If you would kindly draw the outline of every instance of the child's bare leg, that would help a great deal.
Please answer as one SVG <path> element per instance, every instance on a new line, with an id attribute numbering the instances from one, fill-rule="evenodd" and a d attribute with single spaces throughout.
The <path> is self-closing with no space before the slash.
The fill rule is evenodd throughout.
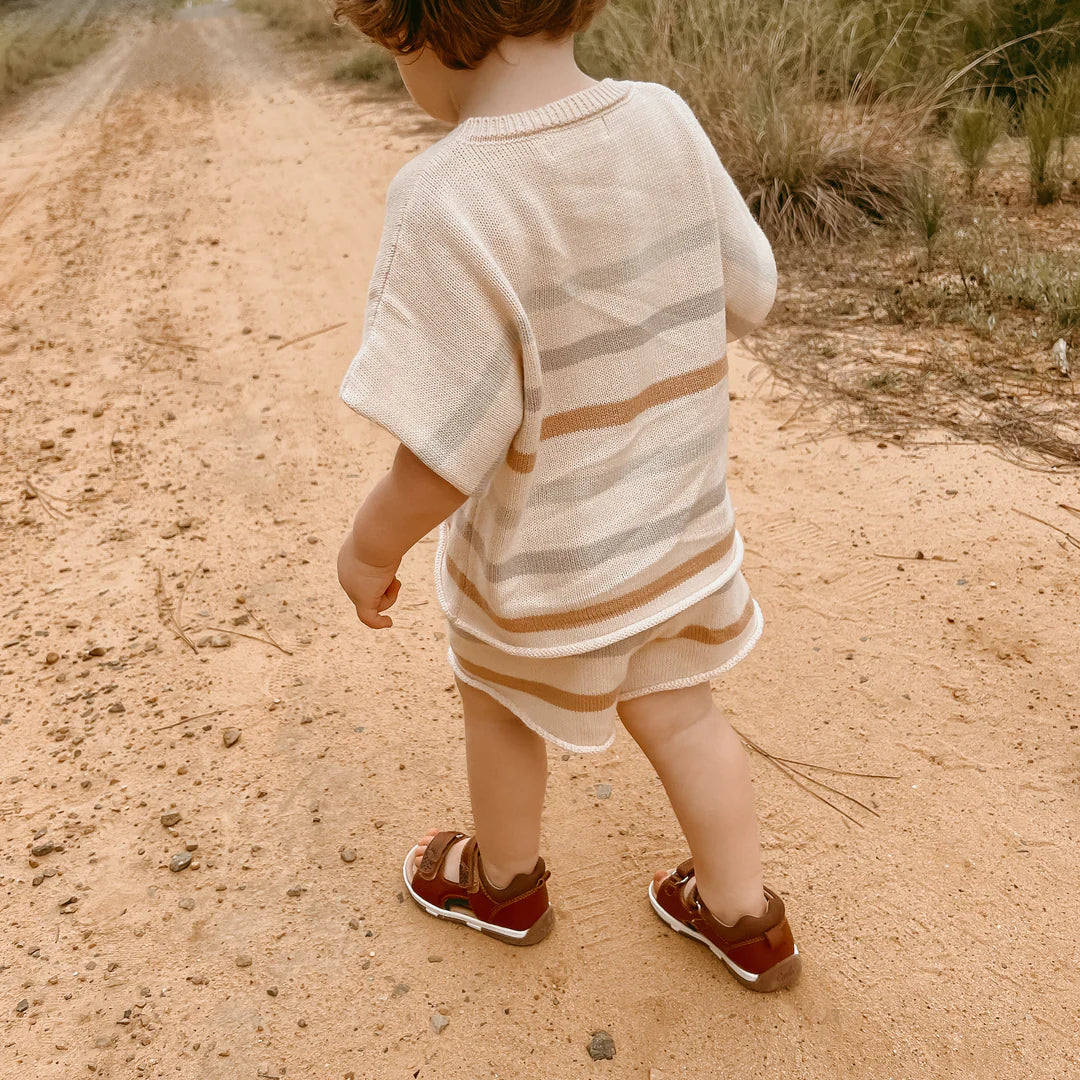
<path id="1" fill-rule="evenodd" d="M 618 703 L 621 720 L 657 771 L 691 849 L 700 897 L 715 918 L 729 925 L 745 914 L 759 916 L 765 911 L 758 825 L 747 757 L 738 737 L 712 701 L 710 685 L 706 682 L 678 690 L 663 691 Z M 667 875 L 664 870 L 656 874 L 657 884 Z M 687 898 L 692 883 L 687 881 Z"/>
<path id="2" fill-rule="evenodd" d="M 457 684 L 464 706 L 467 766 L 475 833 L 486 877 L 496 888 L 506 887 L 517 874 L 532 872 L 539 856 L 541 821 L 548 771 L 545 740 L 525 726 L 514 714 L 483 692 L 458 680 Z M 463 840 L 448 851 L 442 874 L 455 881 Z M 416 860 L 418 866 L 428 842 L 438 830 L 432 829 L 420 840 Z"/>

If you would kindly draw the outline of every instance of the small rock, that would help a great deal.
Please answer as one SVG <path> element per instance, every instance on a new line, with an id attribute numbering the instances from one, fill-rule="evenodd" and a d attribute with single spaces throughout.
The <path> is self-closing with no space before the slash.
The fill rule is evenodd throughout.
<path id="1" fill-rule="evenodd" d="M 241 954 L 236 957 L 236 966 L 241 967 L 250 967 L 253 961 L 250 954 Z"/>
<path id="2" fill-rule="evenodd" d="M 610 785 L 602 783 L 596 785 L 595 790 L 596 797 L 599 799 L 609 799 L 612 793 L 612 789 Z"/>
<path id="3" fill-rule="evenodd" d="M 351 863 L 355 861 L 356 857 L 356 853 L 354 849 L 348 848 L 343 848 L 340 854 L 342 859 L 346 863 Z"/>
<path id="4" fill-rule="evenodd" d="M 25 1012 L 29 1007 L 29 1000 L 24 998 L 18 1002 L 15 1008 L 16 1012 L 21 1013 Z"/>
<path id="5" fill-rule="evenodd" d="M 402 982 L 395 985 L 391 996 L 396 999 L 404 995 L 409 992 L 411 988 L 409 985 Z"/>
<path id="6" fill-rule="evenodd" d="M 166 827 L 174 827 L 181 819 L 181 813 L 178 811 L 171 811 L 162 814 L 160 818 L 161 824 Z"/>
<path id="7" fill-rule="evenodd" d="M 42 450 L 47 450 L 55 448 L 55 440 L 47 438 L 39 441 L 39 448 Z"/>
<path id="8" fill-rule="evenodd" d="M 240 730 L 234 727 L 228 727 L 222 731 L 223 742 L 226 747 L 230 747 L 237 743 L 241 736 Z"/>
<path id="9" fill-rule="evenodd" d="M 173 872 L 179 872 L 187 868 L 190 864 L 192 860 L 192 852 L 184 851 L 174 854 L 170 860 L 169 869 Z"/>
<path id="10" fill-rule="evenodd" d="M 1057 367 L 1059 374 L 1064 377 L 1070 376 L 1070 367 L 1068 359 L 1068 347 L 1065 339 L 1058 339 L 1052 348 L 1051 352 L 1051 356 Z"/>
<path id="11" fill-rule="evenodd" d="M 232 639 L 226 634 L 222 633 L 218 633 L 210 636 L 209 641 L 210 646 L 216 648 L 222 648 L 230 646 Z"/>
<path id="12" fill-rule="evenodd" d="M 302 893 L 302 888 L 299 886 L 292 886 L 287 891 L 287 895 L 291 897 L 299 897 Z"/>
<path id="13" fill-rule="evenodd" d="M 443 957 L 439 955 L 429 955 L 427 959 L 429 963 L 439 963 L 443 961 Z"/>
<path id="14" fill-rule="evenodd" d="M 978 395 L 981 400 L 988 401 L 996 400 L 999 396 L 997 389 L 990 387 L 983 391 Z"/>
<path id="15" fill-rule="evenodd" d="M 266 991 L 269 996 L 273 997 L 277 997 L 279 992 L 277 986 L 268 987 Z"/>
<path id="16" fill-rule="evenodd" d="M 99 657 L 105 655 L 106 649 L 102 646 L 99 645 L 91 647 L 88 651 L 88 655 L 92 657 Z"/>
<path id="17" fill-rule="evenodd" d="M 183 910 L 189 911 L 194 909 L 195 905 L 195 902 L 193 898 L 181 898 L 178 902 L 178 906 Z"/>
<path id="18" fill-rule="evenodd" d="M 179 530 L 175 524 L 170 524 L 163 529 L 159 535 L 164 539 L 171 539 L 178 535 Z"/>
<path id="19" fill-rule="evenodd" d="M 601 1030 L 594 1033 L 588 1045 L 588 1053 L 593 1060 L 612 1060 L 615 1055 L 615 1047 L 613 1039 L 610 1033 Z"/>
<path id="20" fill-rule="evenodd" d="M 449 1018 L 441 1013 L 435 1012 L 431 1017 L 431 1025 L 436 1034 L 440 1034 L 449 1024 Z"/>
<path id="21" fill-rule="evenodd" d="M 98 404 L 92 411 L 92 415 L 94 418 L 98 418 L 102 416 L 104 412 L 104 406 Z"/>
<path id="22" fill-rule="evenodd" d="M 190 516 L 177 520 L 176 525 L 179 530 L 186 530 L 191 528 L 194 522 Z"/>
<path id="23" fill-rule="evenodd" d="M 108 707 L 107 712 L 115 714 L 120 714 L 126 711 L 125 707 L 122 702 L 117 701 L 113 703 Z"/>
<path id="24" fill-rule="evenodd" d="M 60 658 L 59 654 L 55 652 L 50 652 L 46 655 L 45 662 L 48 665 L 52 665 L 58 662 Z"/>
<path id="25" fill-rule="evenodd" d="M 31 855 L 35 857 L 41 857 L 49 854 L 53 851 L 55 846 L 53 842 L 49 841 L 45 841 L 35 845 L 31 849 Z"/>

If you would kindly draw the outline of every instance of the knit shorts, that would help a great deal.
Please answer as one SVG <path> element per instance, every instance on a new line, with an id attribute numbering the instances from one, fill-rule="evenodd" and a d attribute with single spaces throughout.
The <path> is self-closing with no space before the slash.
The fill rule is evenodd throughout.
<path id="1" fill-rule="evenodd" d="M 461 630 L 448 625 L 449 661 L 458 679 L 488 693 L 539 734 L 559 747 L 576 752 L 597 752 L 608 748 L 616 738 L 618 701 L 710 680 L 730 669 L 750 652 L 763 630 L 762 614 L 740 570 L 720 589 L 659 624 L 597 650 L 560 657 L 526 657 L 509 654 Z"/>

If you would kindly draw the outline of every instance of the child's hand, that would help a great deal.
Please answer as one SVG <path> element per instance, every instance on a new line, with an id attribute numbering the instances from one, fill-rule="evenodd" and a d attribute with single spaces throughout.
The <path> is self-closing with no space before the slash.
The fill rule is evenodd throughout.
<path id="1" fill-rule="evenodd" d="M 339 551 L 337 565 L 339 582 L 355 606 L 358 617 L 368 627 L 376 629 L 393 627 L 392 619 L 380 613 L 395 603 L 402 583 L 395 575 L 400 562 L 385 566 L 374 566 L 363 561 L 357 556 L 353 537 L 351 532 Z"/>

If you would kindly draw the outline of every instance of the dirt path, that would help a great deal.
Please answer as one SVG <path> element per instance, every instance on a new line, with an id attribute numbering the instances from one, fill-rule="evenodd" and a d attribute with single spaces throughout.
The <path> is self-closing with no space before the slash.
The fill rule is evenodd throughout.
<path id="1" fill-rule="evenodd" d="M 753 757 L 770 882 L 788 897 L 807 972 L 796 990 L 763 999 L 742 990 L 702 949 L 661 927 L 644 897 L 650 871 L 683 857 L 680 835 L 645 761 L 625 734 L 600 757 L 552 755 L 546 846 L 559 929 L 539 948 L 520 951 L 428 918 L 402 899 L 398 868 L 412 840 L 430 825 L 467 824 L 462 735 L 431 578 L 432 538 L 407 557 L 396 630 L 376 635 L 358 625 L 336 583 L 333 558 L 358 500 L 389 461 L 394 443 L 338 402 L 335 389 L 358 339 L 387 180 L 440 131 L 410 105 L 331 86 L 248 17 L 209 5 L 131 32 L 85 66 L 0 118 L 0 874 L 0 1077 L 407 1078 L 437 1080 L 702 1077 L 871 1078 L 1064 1077 L 1078 1068 L 1077 827 L 1079 721 L 1076 641 L 1080 552 L 1014 507 L 1080 533 L 1061 503 L 1080 505 L 1078 479 L 1016 471 L 983 449 L 804 441 L 787 403 L 742 353 L 735 356 L 732 483 L 748 551 L 746 569 L 768 623 L 761 645 L 716 693 L 741 731 L 776 754 L 899 779 L 818 776 L 861 799 L 875 814 L 833 795 L 855 824 Z M 616 1059 L 592 1063 L 584 1046 L 598 1028 L 615 1036 Z M 193 650 L 162 619 L 182 599 Z M 170 858 L 195 844 L 190 867 L 170 873 Z M 227 632 L 229 647 L 197 644 Z"/>

